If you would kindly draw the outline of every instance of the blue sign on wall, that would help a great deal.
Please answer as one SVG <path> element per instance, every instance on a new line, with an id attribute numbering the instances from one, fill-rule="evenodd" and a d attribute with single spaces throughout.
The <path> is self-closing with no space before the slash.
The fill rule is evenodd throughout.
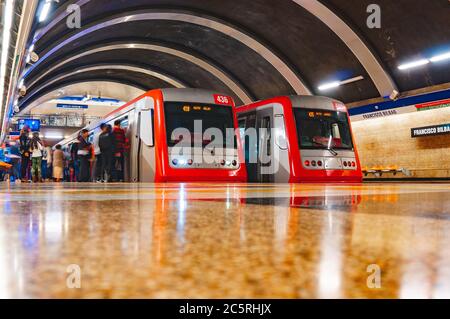
<path id="1" fill-rule="evenodd" d="M 28 127 L 32 132 L 36 132 L 40 131 L 41 122 L 40 120 L 32 119 L 20 119 L 18 122 L 19 129 L 22 130 L 24 126 L 28 126 Z"/>
<path id="2" fill-rule="evenodd" d="M 88 109 L 88 105 L 74 104 L 62 104 L 58 103 L 56 106 L 58 107 L 56 108 L 74 109 Z"/>

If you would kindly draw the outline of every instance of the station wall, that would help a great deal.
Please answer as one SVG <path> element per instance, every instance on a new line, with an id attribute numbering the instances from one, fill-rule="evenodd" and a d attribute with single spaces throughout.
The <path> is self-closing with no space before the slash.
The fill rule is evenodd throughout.
<path id="1" fill-rule="evenodd" d="M 450 134 L 411 138 L 411 128 L 423 127 L 450 123 L 450 107 L 409 113 L 380 118 L 358 121 L 351 121 L 361 161 L 362 167 L 391 167 L 404 168 L 410 170 L 413 178 L 450 178 Z M 406 178 L 401 173 L 395 178 Z M 394 177 L 392 173 L 382 177 Z"/>

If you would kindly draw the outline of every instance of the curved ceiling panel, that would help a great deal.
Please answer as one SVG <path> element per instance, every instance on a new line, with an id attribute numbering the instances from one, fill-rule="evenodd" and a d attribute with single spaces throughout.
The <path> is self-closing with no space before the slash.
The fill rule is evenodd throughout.
<path id="1" fill-rule="evenodd" d="M 91 21 L 105 19 L 109 16 L 123 12 L 146 8 L 164 10 L 169 8 L 218 17 L 222 20 L 249 31 L 269 47 L 274 49 L 277 54 L 302 77 L 304 81 L 316 94 L 323 93 L 318 91 L 317 87 L 324 82 L 337 80 L 342 80 L 361 75 L 365 77 L 363 81 L 342 87 L 333 92 L 328 92 L 334 97 L 347 101 L 352 101 L 375 97 L 380 95 L 370 76 L 352 52 L 342 40 L 330 30 L 328 26 L 292 0 L 280 0 L 275 2 L 270 0 L 240 1 L 236 0 L 227 1 L 213 0 L 208 1 L 192 0 L 155 0 L 150 3 L 146 0 L 116 1 L 93 0 L 85 4 L 86 20 Z M 46 48 L 57 39 L 49 35 L 42 40 Z M 61 26 L 53 33 L 61 35 L 67 34 L 68 29 Z M 95 9 L 99 6 L 102 8 L 102 13 Z M 281 91 L 275 94 L 287 94 Z"/>
<path id="2" fill-rule="evenodd" d="M 175 43 L 192 48 L 216 61 L 221 61 L 225 68 L 236 74 L 242 70 L 251 71 L 254 75 L 273 85 L 266 88 L 269 92 L 278 86 L 281 88 L 281 93 L 287 94 L 291 91 L 290 86 L 294 88 L 296 93 L 309 94 L 309 91 L 289 67 L 266 47 L 249 36 L 227 25 L 209 18 L 199 17 L 191 14 L 170 12 L 145 12 L 130 13 L 93 24 L 82 31 L 66 38 L 56 46 L 47 51 L 42 52 L 41 60 L 26 73 L 28 74 L 48 59 L 54 58 L 63 51 L 77 46 L 97 43 L 113 37 L 129 37 L 131 33 L 135 37 L 160 41 L 170 40 Z M 251 82 L 251 78 L 247 79 Z"/>
<path id="3" fill-rule="evenodd" d="M 246 89 L 249 96 L 259 99 L 274 95 L 295 93 L 291 75 L 296 77 L 306 89 L 310 88 L 316 94 L 324 94 L 348 102 L 353 102 L 378 97 L 397 84 L 401 92 L 449 82 L 449 73 L 444 71 L 448 63 L 432 64 L 426 67 L 408 72 L 400 72 L 396 67 L 401 63 L 438 52 L 449 48 L 450 24 L 448 17 L 448 0 L 435 0 L 400 1 L 381 0 L 376 3 L 382 8 L 382 29 L 370 29 L 366 26 L 367 8 L 374 1 L 362 0 L 355 3 L 343 0 L 255 0 L 251 1 L 231 0 L 151 0 L 114 1 L 104 0 L 74 0 L 69 2 L 82 5 L 82 29 L 73 31 L 66 27 L 62 8 L 56 23 L 52 21 L 36 38 L 36 51 L 44 55 L 55 48 L 53 56 L 41 62 L 43 69 L 36 68 L 37 73 L 41 73 L 68 56 L 70 51 L 101 43 L 105 44 L 124 39 L 141 42 L 170 42 L 183 50 L 197 52 L 206 57 L 233 79 Z M 364 80 L 342 86 L 334 90 L 320 92 L 317 87 L 325 82 L 347 79 L 359 75 L 363 76 Z M 160 68 L 170 74 L 174 74 L 169 66 Z M 131 54 L 126 63 L 137 63 Z M 192 78 L 179 78 L 188 83 L 192 83 Z M 88 32 L 103 26 L 102 32 Z M 134 19 L 152 19 L 139 22 Z M 412 22 L 421 28 L 411 27 Z M 280 69 L 277 60 L 282 62 Z"/>
<path id="4" fill-rule="evenodd" d="M 122 43 L 104 44 L 98 47 L 85 48 L 80 52 L 63 59 L 42 73 L 30 78 L 26 83 L 27 87 L 31 88 L 49 75 L 71 68 L 76 68 L 85 65 L 94 64 L 98 61 L 102 61 L 103 63 L 117 61 L 129 61 L 131 56 L 133 56 L 133 63 L 149 67 L 153 69 L 169 69 L 174 76 L 179 79 L 183 79 L 192 87 L 202 88 L 222 91 L 234 97 L 237 102 L 241 101 L 245 103 L 249 103 L 254 99 L 242 83 L 231 75 L 222 70 L 207 59 L 196 54 L 186 52 L 187 50 L 183 50 L 160 44 L 134 43 Z M 224 84 L 229 90 L 223 90 Z M 165 70 L 167 74 L 169 71 Z"/>
<path id="5" fill-rule="evenodd" d="M 40 97 L 65 85 L 87 81 L 112 81 L 136 87 L 146 91 L 157 88 L 175 87 L 157 77 L 150 76 L 143 68 L 141 71 L 130 71 L 130 69 L 122 67 L 115 69 L 110 66 L 103 65 L 86 68 L 85 70 L 81 69 L 79 70 L 80 72 L 75 71 L 62 75 L 56 79 L 52 79 L 38 87 L 26 95 L 26 97 L 20 100 L 19 104 L 21 108 L 25 107 Z"/>
<path id="6" fill-rule="evenodd" d="M 371 0 L 348 1 L 344 0 L 328 0 L 324 1 L 330 8 L 355 25 L 360 33 L 364 34 L 366 39 L 374 49 L 393 77 L 401 91 L 406 91 L 450 82 L 450 61 L 433 64 L 420 68 L 411 70 L 406 72 L 398 70 L 398 66 L 403 63 L 423 58 L 428 58 L 437 54 L 450 51 L 450 4 L 448 0 L 398 0 L 394 1 L 388 0 L 381 0 L 376 2 L 381 8 L 381 29 L 368 29 L 366 22 L 368 15 L 366 11 L 368 5 L 375 2 Z"/>
<path id="7" fill-rule="evenodd" d="M 382 97 L 390 95 L 393 91 L 397 91 L 397 88 L 391 77 L 380 63 L 378 59 L 371 50 L 354 30 L 332 11 L 329 9 L 318 0 L 292 0 L 296 3 L 300 5 L 323 22 L 325 24 L 345 43 L 358 59 L 368 73 Z"/>

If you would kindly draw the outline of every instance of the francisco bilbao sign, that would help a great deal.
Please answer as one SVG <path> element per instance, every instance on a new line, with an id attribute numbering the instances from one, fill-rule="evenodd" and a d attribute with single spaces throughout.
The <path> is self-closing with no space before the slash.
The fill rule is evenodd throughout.
<path id="1" fill-rule="evenodd" d="M 396 108 L 384 110 L 362 114 L 351 116 L 351 120 L 353 121 L 370 120 L 370 119 L 383 118 L 401 114 L 409 113 L 417 111 L 416 107 L 414 106 L 405 106 L 407 107 Z"/>
<path id="2" fill-rule="evenodd" d="M 448 124 L 443 124 L 439 125 L 431 126 L 416 128 L 412 128 L 411 131 L 411 137 L 414 138 L 428 136 L 434 136 L 439 135 L 450 134 L 450 123 Z"/>

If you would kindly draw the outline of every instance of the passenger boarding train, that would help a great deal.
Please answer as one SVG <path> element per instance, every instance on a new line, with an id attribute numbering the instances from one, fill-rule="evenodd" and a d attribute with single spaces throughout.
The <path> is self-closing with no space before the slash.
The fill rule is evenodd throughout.
<path id="1" fill-rule="evenodd" d="M 148 92 L 126 104 L 108 115 L 101 121 L 86 128 L 90 131 L 90 139 L 94 140 L 93 136 L 100 133 L 100 123 L 113 124 L 117 119 L 121 120 L 121 126 L 125 129 L 130 148 L 125 157 L 125 180 L 134 182 L 245 182 L 247 175 L 241 152 L 240 138 L 234 138 L 235 143 L 223 143 L 223 149 L 216 149 L 208 150 L 211 160 L 199 162 L 193 160 L 193 156 L 205 152 L 205 144 L 203 140 L 197 143 L 195 134 L 189 144 L 193 146 L 191 154 L 171 152 L 179 141 L 179 137 L 173 134 L 176 129 L 183 128 L 194 134 L 194 120 L 202 120 L 202 127 L 203 133 L 210 128 L 219 128 L 226 137 L 226 129 L 237 129 L 237 119 L 234 110 L 234 102 L 231 97 L 214 92 L 197 89 L 156 89 Z M 68 148 L 72 143 L 76 142 L 79 132 L 60 143 L 63 148 Z"/>
<path id="2" fill-rule="evenodd" d="M 330 98 L 314 96 L 283 96 L 236 108 L 245 157 L 249 182 L 283 183 L 320 182 L 362 182 L 361 166 L 353 137 L 347 109 L 343 103 Z M 249 138 L 248 133 L 251 128 L 256 129 L 257 138 Z"/>

